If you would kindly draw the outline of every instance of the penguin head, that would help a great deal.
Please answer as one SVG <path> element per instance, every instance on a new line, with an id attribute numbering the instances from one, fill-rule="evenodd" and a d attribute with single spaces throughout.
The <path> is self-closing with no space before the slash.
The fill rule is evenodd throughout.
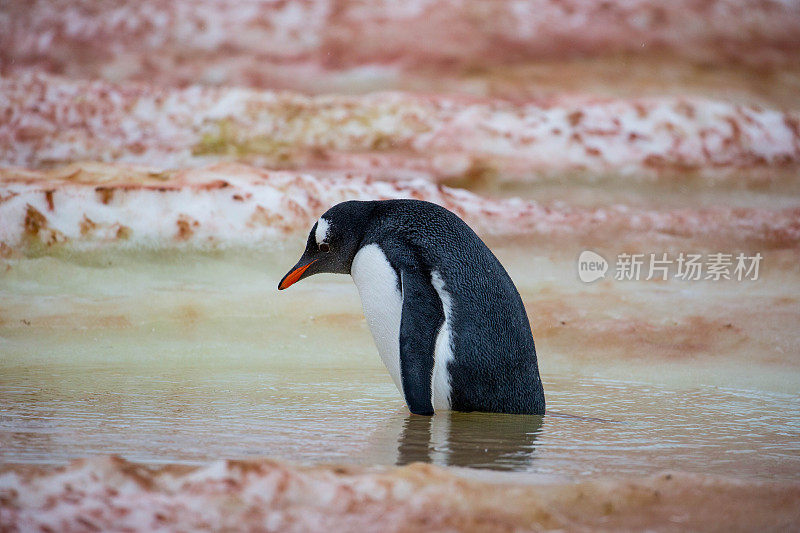
<path id="1" fill-rule="evenodd" d="M 334 206 L 321 216 L 311 229 L 305 250 L 297 264 L 283 277 L 278 286 L 279 291 L 285 289 L 300 280 L 318 273 L 332 273 L 349 274 L 353 260 L 363 240 L 367 221 L 371 213 L 374 202 L 356 201 L 347 201 Z"/>

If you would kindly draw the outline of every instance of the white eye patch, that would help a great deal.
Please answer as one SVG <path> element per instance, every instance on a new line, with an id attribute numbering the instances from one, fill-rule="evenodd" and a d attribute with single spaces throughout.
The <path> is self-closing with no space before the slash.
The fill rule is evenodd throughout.
<path id="1" fill-rule="evenodd" d="M 329 223 L 325 218 L 320 218 L 318 222 L 315 234 L 315 238 L 318 245 L 323 242 L 327 238 L 329 227 Z"/>

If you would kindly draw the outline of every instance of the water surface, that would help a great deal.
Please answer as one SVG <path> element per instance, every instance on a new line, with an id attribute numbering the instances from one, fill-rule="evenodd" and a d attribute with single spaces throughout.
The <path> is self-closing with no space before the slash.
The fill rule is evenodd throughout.
<path id="1" fill-rule="evenodd" d="M 676 470 L 764 479 L 800 479 L 800 405 L 790 386 L 797 374 L 790 364 L 773 368 L 758 362 L 743 370 L 761 379 L 738 381 L 725 357 L 661 361 L 628 359 L 584 346 L 581 353 L 559 351 L 547 335 L 537 339 L 549 410 L 545 417 L 443 412 L 432 418 L 410 416 L 379 359 L 362 316 L 356 290 L 347 277 L 318 276 L 279 294 L 274 286 L 293 253 L 271 255 L 189 254 L 157 255 L 140 260 L 108 257 L 49 257 L 9 261 L 2 279 L 0 336 L 0 462 L 57 463 L 96 454 L 113 454 L 148 463 L 202 463 L 221 458 L 266 456 L 304 463 L 405 464 L 416 460 L 448 465 L 572 476 L 639 474 Z M 538 281 L 528 281 L 512 257 L 509 266 L 528 304 L 541 297 L 537 284 L 565 267 L 557 262 L 540 264 Z M 558 290 L 568 295 L 572 281 L 561 281 Z M 769 377 L 782 372 L 783 380 Z"/>

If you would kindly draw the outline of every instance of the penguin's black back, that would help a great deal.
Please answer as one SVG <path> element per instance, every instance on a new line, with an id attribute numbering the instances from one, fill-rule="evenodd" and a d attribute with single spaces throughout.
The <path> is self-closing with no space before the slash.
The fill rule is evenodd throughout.
<path id="1" fill-rule="evenodd" d="M 429 279 L 433 270 L 438 272 L 451 299 L 451 340 L 454 357 L 448 366 L 451 389 L 451 408 L 460 411 L 480 411 L 537 414 L 545 414 L 545 401 L 530 324 L 521 298 L 508 273 L 485 244 L 466 223 L 453 213 L 438 205 L 418 200 L 388 200 L 372 202 L 357 202 L 370 211 L 370 216 L 365 219 L 364 245 L 375 243 L 381 247 L 400 278 L 398 265 L 412 259 Z"/>

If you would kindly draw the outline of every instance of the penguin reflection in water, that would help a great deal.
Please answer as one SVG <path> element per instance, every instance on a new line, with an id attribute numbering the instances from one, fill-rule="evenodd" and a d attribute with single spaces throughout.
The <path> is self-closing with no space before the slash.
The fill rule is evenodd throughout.
<path id="1" fill-rule="evenodd" d="M 481 413 L 464 413 L 452 411 L 439 413 L 434 417 L 407 415 L 404 419 L 397 438 L 395 465 L 401 466 L 417 462 L 424 462 L 444 466 L 453 466 L 512 471 L 523 471 L 529 469 L 535 459 L 535 446 L 543 424 L 543 416 L 509 415 L 499 416 Z"/>
<path id="2" fill-rule="evenodd" d="M 331 207 L 312 227 L 303 256 L 277 286 L 281 290 L 308 276 L 319 273 L 351 274 L 359 292 L 365 316 L 381 358 L 413 414 L 431 415 L 437 410 L 473 411 L 526 414 L 545 414 L 545 401 L 530 325 L 519 293 L 502 265 L 477 235 L 457 216 L 439 205 L 417 200 L 387 200 L 383 201 L 347 201 Z"/>

